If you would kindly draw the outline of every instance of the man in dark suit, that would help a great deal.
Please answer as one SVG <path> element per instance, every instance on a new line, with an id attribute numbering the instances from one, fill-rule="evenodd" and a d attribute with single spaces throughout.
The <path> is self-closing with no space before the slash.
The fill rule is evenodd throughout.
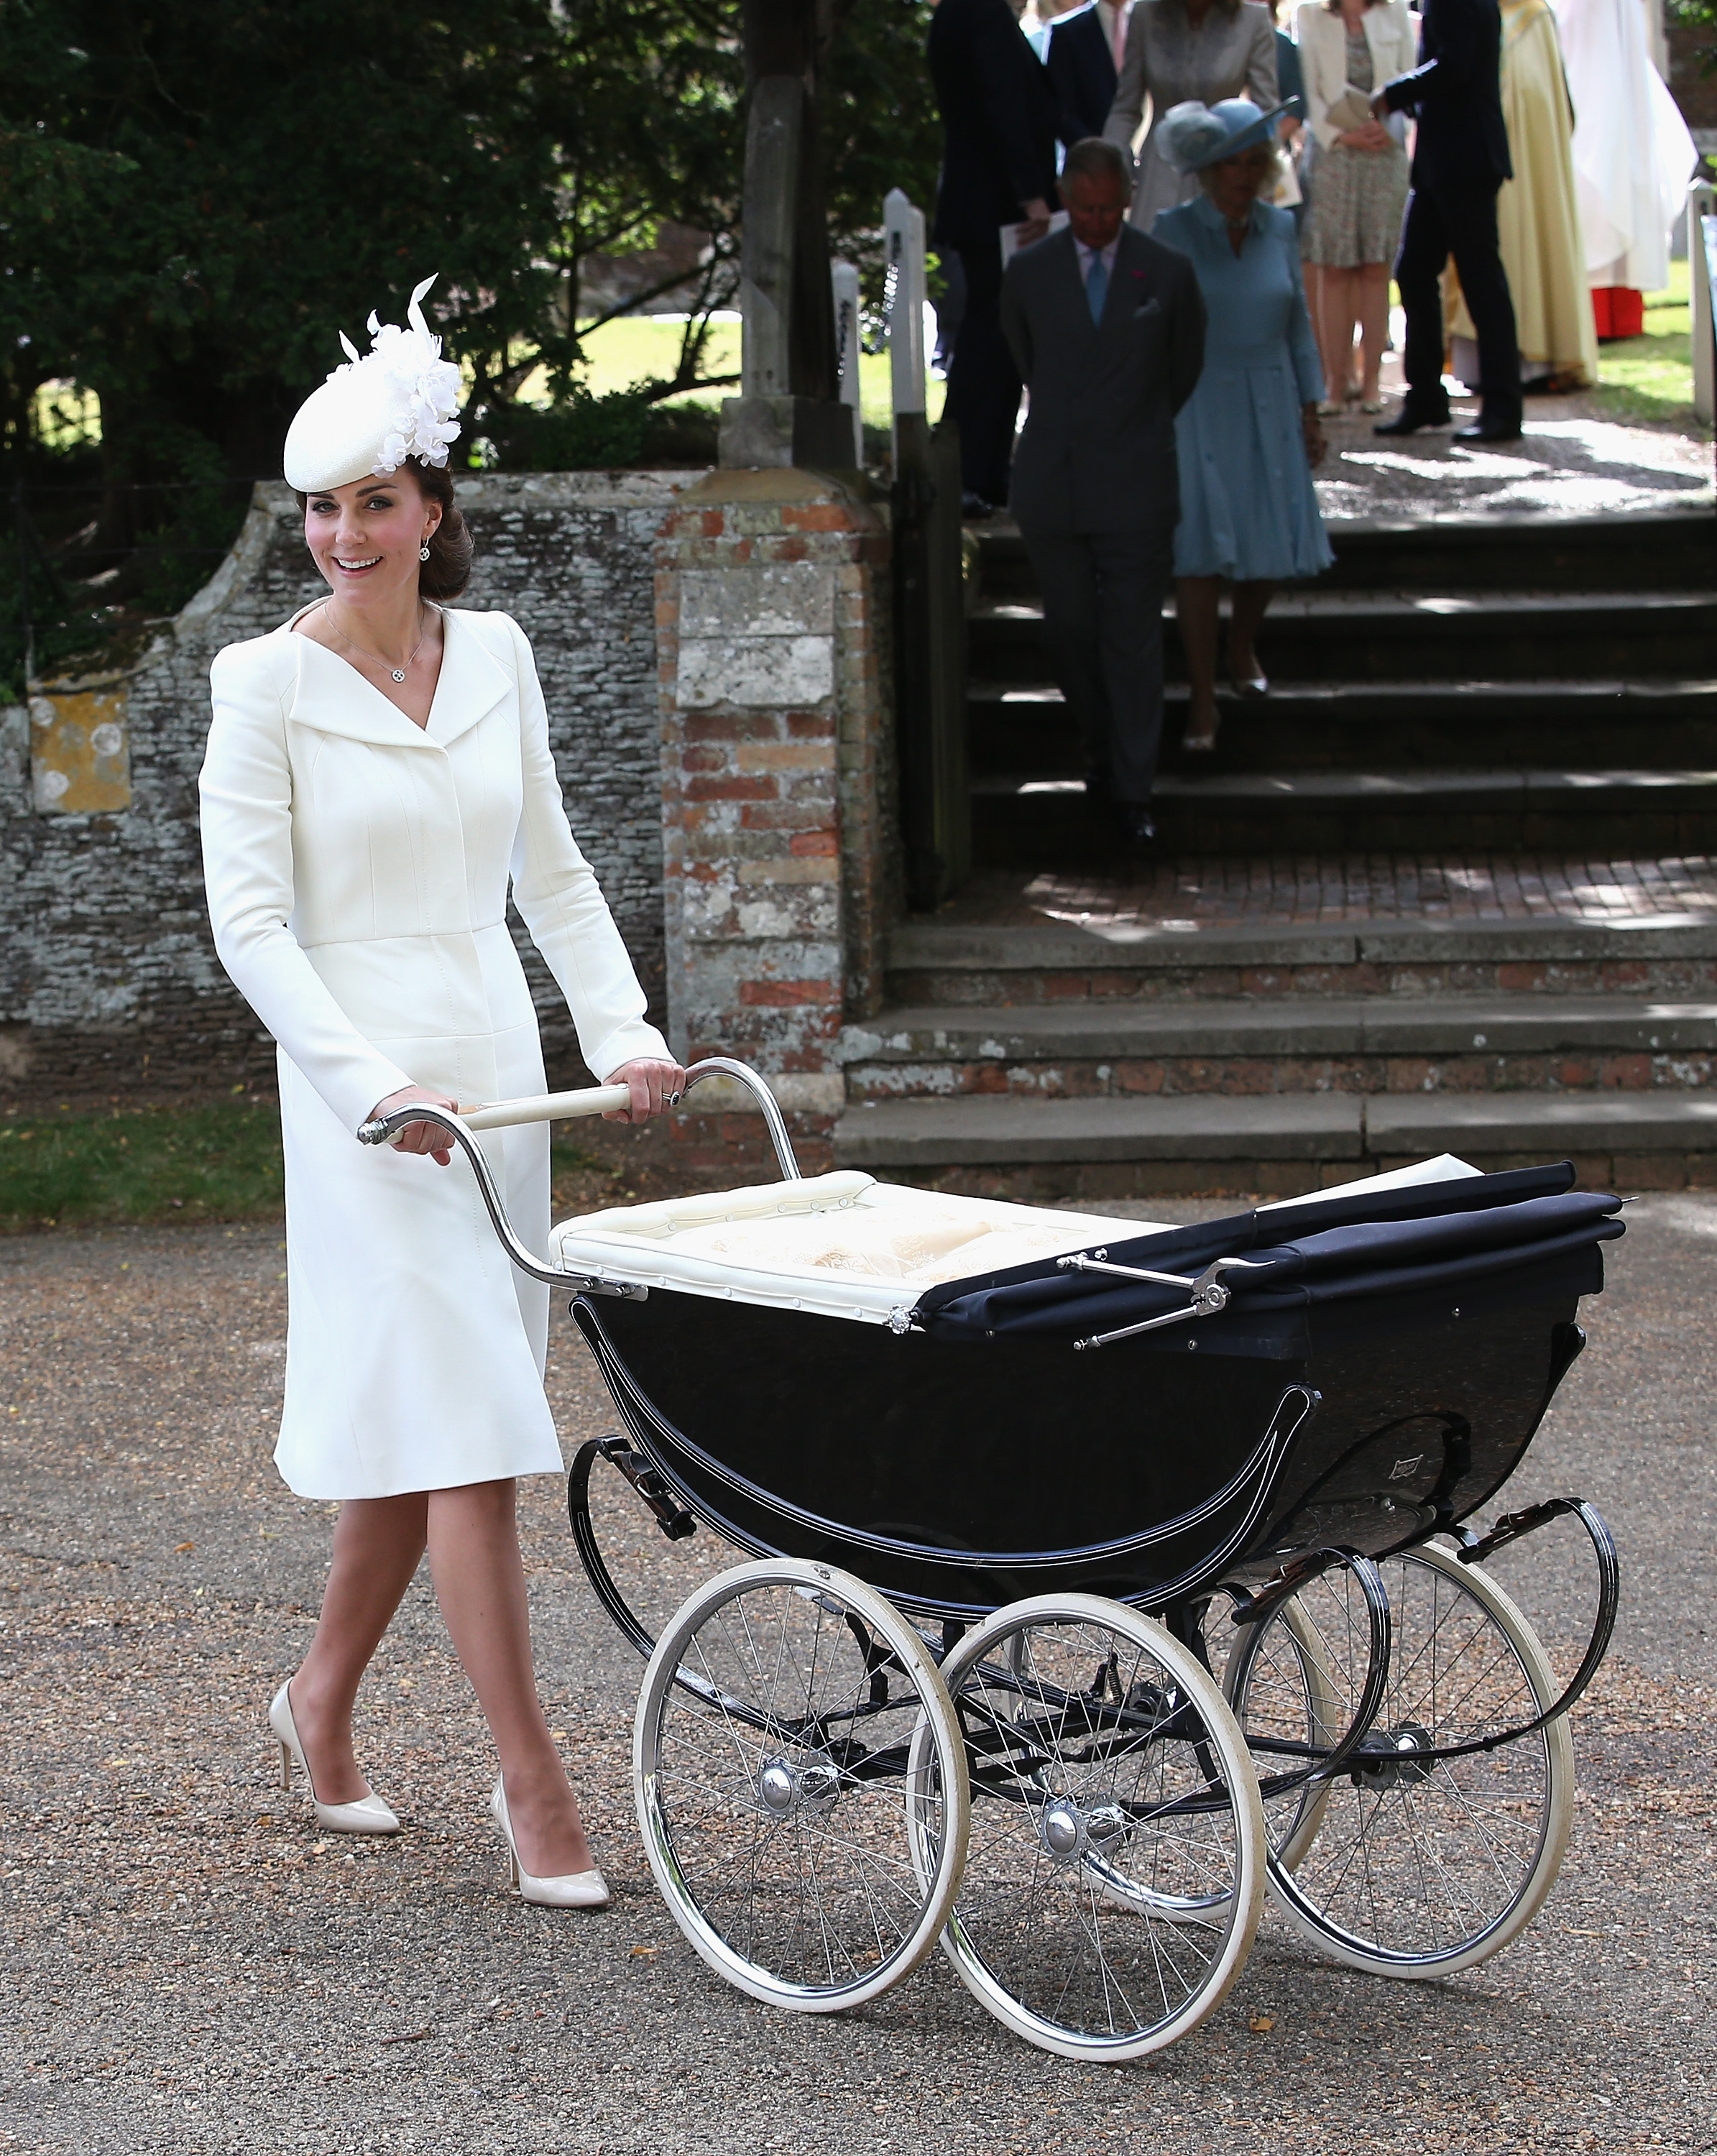
<path id="1" fill-rule="evenodd" d="M 1044 62 L 1058 106 L 1057 130 L 1061 141 L 1070 148 L 1077 141 L 1101 135 L 1113 105 L 1118 76 L 1116 44 L 1117 34 L 1124 41 L 1126 8 L 1118 0 L 1087 0 L 1087 4 L 1056 16 L 1051 23 Z"/>
<path id="2" fill-rule="evenodd" d="M 1407 393 L 1400 415 L 1375 429 L 1379 435 L 1404 434 L 1447 424 L 1450 408 L 1443 384 L 1444 322 L 1439 280 L 1448 255 L 1452 253 L 1479 350 L 1481 413 L 1477 423 L 1457 431 L 1457 439 L 1498 441 L 1518 439 L 1521 434 L 1522 392 L 1515 317 L 1498 241 L 1497 195 L 1513 172 L 1500 97 L 1501 23 L 1498 0 L 1424 0 L 1418 67 L 1383 86 L 1372 100 L 1374 114 L 1413 110 L 1418 120 L 1409 202 L 1395 272 L 1406 317 L 1405 363 Z"/>
<path id="3" fill-rule="evenodd" d="M 1084 140 L 1069 151 L 1060 184 L 1070 228 L 1015 255 L 1003 283 L 1002 326 L 1031 394 L 1029 414 L 1015 463 L 1010 502 L 1042 592 L 1046 634 L 1058 685 L 1085 740 L 1087 791 L 1108 796 L 1130 849 L 1142 852 L 1156 837 L 1151 802 L 1162 721 L 1163 610 L 1180 509 L 1174 416 L 1195 388 L 1202 365 L 1205 312 L 1191 261 L 1125 223 L 1132 179 L 1126 152 L 1101 140 Z"/>
<path id="4" fill-rule="evenodd" d="M 932 239 L 959 255 L 966 294 L 948 374 L 945 413 L 959 428 L 967 509 L 980 513 L 1005 500 L 1020 391 L 1020 380 L 1000 330 L 999 311 L 1002 267 L 1000 227 L 1022 225 L 1029 239 L 1046 232 L 1055 181 L 1056 106 L 1047 78 L 1006 0 L 938 0 L 928 32 L 928 58 L 945 135 Z"/>

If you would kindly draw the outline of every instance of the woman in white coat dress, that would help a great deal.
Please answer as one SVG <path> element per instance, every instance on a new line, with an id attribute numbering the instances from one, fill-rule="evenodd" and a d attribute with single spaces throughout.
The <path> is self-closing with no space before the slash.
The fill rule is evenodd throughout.
<path id="1" fill-rule="evenodd" d="M 516 1477 L 562 1468 L 542 1383 L 548 1291 L 515 1273 L 491 1232 L 471 1174 L 434 1125 L 410 1125 L 390 1151 L 357 1142 L 362 1122 L 413 1100 L 449 1107 L 544 1089 L 534 1009 L 505 918 L 509 893 L 570 1005 L 589 1066 L 633 1093 L 622 1120 L 643 1120 L 676 1096 L 684 1077 L 653 1026 L 622 942 L 564 815 L 529 643 L 506 615 L 439 609 L 465 587 L 471 549 L 445 466 L 458 380 L 421 318 L 419 289 L 409 331 L 378 331 L 375 352 L 332 375 L 293 422 L 285 465 L 304 506 L 306 542 L 331 594 L 268 635 L 224 649 L 212 668 L 213 716 L 200 785 L 207 885 L 217 951 L 277 1044 L 285 1166 L 290 1322 L 278 1467 L 298 1495 L 341 1502 L 321 1616 L 308 1655 L 270 1710 L 285 1769 L 302 1765 L 323 1825 L 344 1831 L 393 1832 L 398 1822 L 357 1768 L 350 1722 L 361 1677 L 426 1548 L 444 1616 L 495 1737 L 502 1772 L 491 1801 L 526 1898 L 560 1906 L 599 1906 L 607 1897 L 537 1697 L 514 1512 Z M 540 1251 L 549 1229 L 547 1128 L 537 1124 L 483 1139 L 514 1225 Z"/>

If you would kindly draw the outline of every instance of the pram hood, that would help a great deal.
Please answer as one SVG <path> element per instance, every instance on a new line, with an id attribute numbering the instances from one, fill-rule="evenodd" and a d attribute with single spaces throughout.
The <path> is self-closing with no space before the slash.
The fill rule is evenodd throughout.
<path id="1" fill-rule="evenodd" d="M 1334 1199 L 1313 1197 L 1211 1222 L 1108 1243 L 1100 1254 L 1108 1263 L 1172 1273 L 1190 1281 L 1219 1258 L 1244 1259 L 1247 1266 L 1222 1274 L 1231 1301 L 1219 1323 L 1380 1294 L 1441 1290 L 1563 1255 L 1591 1254 L 1591 1292 L 1603 1284 L 1596 1245 L 1624 1233 L 1617 1196 L 1572 1191 L 1576 1170 L 1568 1163 L 1366 1191 L 1363 1185 Z M 1068 1270 L 1052 1258 L 992 1276 L 932 1286 L 918 1300 L 913 1317 L 928 1333 L 948 1339 L 1032 1335 L 1077 1338 L 1116 1332 L 1186 1306 L 1187 1287 Z"/>

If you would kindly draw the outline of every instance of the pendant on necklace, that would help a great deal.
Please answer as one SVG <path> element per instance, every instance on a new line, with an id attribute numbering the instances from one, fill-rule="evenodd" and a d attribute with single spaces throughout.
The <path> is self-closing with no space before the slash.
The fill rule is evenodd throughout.
<path id="1" fill-rule="evenodd" d="M 391 678 L 398 684 L 403 684 L 406 679 L 406 670 L 396 668 L 391 670 Z"/>

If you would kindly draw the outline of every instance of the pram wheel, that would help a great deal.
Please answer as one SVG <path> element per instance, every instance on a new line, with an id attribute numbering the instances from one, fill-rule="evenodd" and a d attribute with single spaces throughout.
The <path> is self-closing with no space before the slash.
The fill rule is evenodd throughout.
<path id="1" fill-rule="evenodd" d="M 1008 2027 L 1040 2047 L 1070 2057 L 1120 2062 L 1160 2049 L 1195 2027 L 1220 2002 L 1243 1964 L 1256 1930 L 1263 1892 L 1266 1847 L 1256 1778 L 1241 1732 L 1217 1686 L 1195 1656 L 1157 1623 L 1118 1603 L 1074 1593 L 1036 1598 L 1002 1609 L 959 1641 L 942 1671 L 968 1748 L 974 1804 L 965 1871 L 943 1945 L 969 1989 Z"/>
<path id="2" fill-rule="evenodd" d="M 848 1574 L 813 1563 L 778 1558 L 739 1566 L 705 1582 L 662 1635 L 645 1670 L 635 1726 L 635 1780 L 640 1826 L 655 1882 L 688 1941 L 713 1969 L 755 1999 L 799 2011 L 828 2012 L 871 1999 L 908 1974 L 935 1943 L 957 1891 L 969 1810 L 964 1758 L 952 1710 L 933 1661 L 917 1634 L 883 1598 Z"/>
<path id="3" fill-rule="evenodd" d="M 1300 1779 L 1278 1793 L 1269 1789 L 1272 1777 L 1292 1777 L 1306 1764 L 1304 1753 L 1272 1747 L 1334 1747 L 1346 1731 L 1324 1642 L 1295 1598 L 1290 1598 L 1257 1640 L 1252 1627 L 1239 1627 L 1224 1668 L 1224 1692 L 1241 1725 L 1259 1776 L 1267 1838 L 1272 1865 L 1295 1871 L 1315 1840 L 1330 1797 L 1329 1783 Z"/>
<path id="4" fill-rule="evenodd" d="M 1392 1611 L 1392 1645 L 1384 1702 L 1359 1752 L 1328 1785 L 1309 1847 L 1303 1846 L 1303 1812 L 1271 1859 L 1271 1887 L 1296 1928 L 1339 1959 L 1373 1974 L 1417 1978 L 1446 1976 L 1484 1958 L 1514 1938 L 1537 1912 L 1555 1878 L 1569 1837 L 1575 1778 L 1566 1717 L 1489 1750 L 1437 1758 L 1437 1748 L 1467 1745 L 1531 1721 L 1556 1700 L 1560 1688 L 1539 1643 L 1514 1604 L 1486 1574 L 1432 1543 L 1380 1562 Z M 1290 1667 L 1321 1667 L 1334 1700 L 1321 1711 L 1339 1736 L 1366 1675 L 1368 1621 L 1350 1573 L 1329 1572 L 1243 1635 L 1236 1646 L 1229 1687 L 1243 1727 L 1273 1729 L 1291 1685 Z M 1308 1665 L 1294 1643 L 1309 1634 L 1318 1645 Z"/>

